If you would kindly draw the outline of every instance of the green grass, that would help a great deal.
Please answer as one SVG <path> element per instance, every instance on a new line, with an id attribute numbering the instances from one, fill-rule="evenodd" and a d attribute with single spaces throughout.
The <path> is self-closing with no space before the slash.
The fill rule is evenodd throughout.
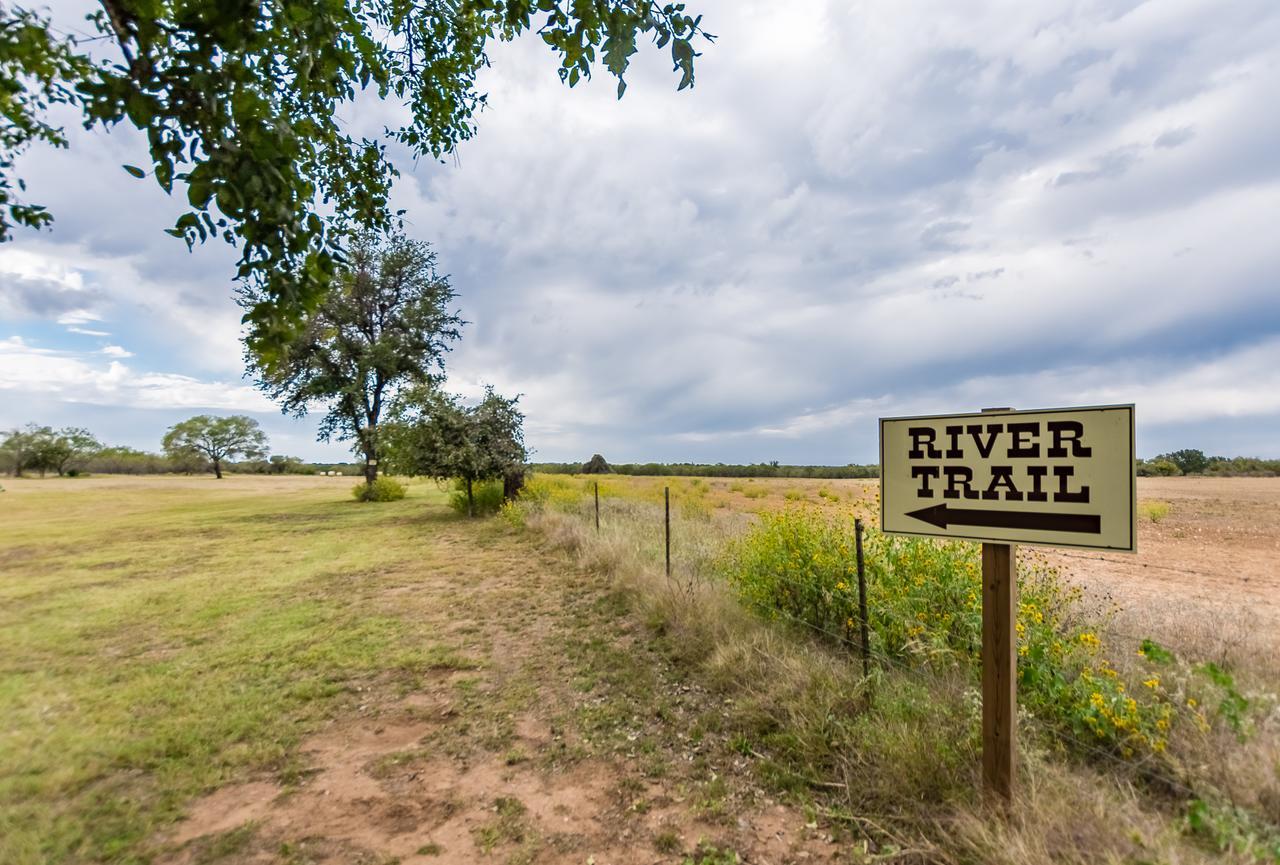
<path id="1" fill-rule="evenodd" d="M 233 478 L 185 481 L 94 479 L 73 485 L 34 481 L 7 483 L 4 544 L 0 554 L 0 710 L 7 728 L 0 744 L 0 860 L 8 865 L 89 861 L 149 862 L 156 832 L 179 817 L 189 799 L 237 778 L 266 771 L 288 781 L 299 739 L 350 698 L 352 684 L 372 677 L 413 679 L 432 669 L 468 663 L 412 620 L 381 608 L 374 599 L 384 577 L 432 555 L 418 536 L 431 520 L 450 519 L 443 508 L 423 509 L 424 502 L 444 499 L 431 485 L 414 485 L 406 501 L 364 506 L 349 500 L 345 484 Z"/>

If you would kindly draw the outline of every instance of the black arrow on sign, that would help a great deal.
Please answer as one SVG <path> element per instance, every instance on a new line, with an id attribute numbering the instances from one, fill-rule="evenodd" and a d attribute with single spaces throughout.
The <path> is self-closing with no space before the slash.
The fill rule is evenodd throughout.
<path id="1" fill-rule="evenodd" d="M 911 512 L 906 515 L 944 529 L 951 525 L 1101 534 L 1101 516 L 1096 514 L 1077 514 L 986 510 L 982 509 L 954 508 L 941 504 Z"/>

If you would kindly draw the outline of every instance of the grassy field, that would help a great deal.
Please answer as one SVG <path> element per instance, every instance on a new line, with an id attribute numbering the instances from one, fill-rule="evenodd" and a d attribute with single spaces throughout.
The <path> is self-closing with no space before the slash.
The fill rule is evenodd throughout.
<path id="1" fill-rule="evenodd" d="M 410 863 L 488 861 L 727 861 L 733 850 L 778 862 L 803 852 L 817 860 L 835 848 L 807 813 L 766 798 L 696 730 L 721 709 L 643 637 L 626 600 L 604 575 L 584 574 L 503 521 L 461 520 L 433 484 L 414 483 L 405 501 L 365 506 L 349 499 L 350 479 L 227 477 L 5 481 L 0 618 L 0 859 L 6 865 L 46 863 Z"/>
<path id="2" fill-rule="evenodd" d="M 228 477 L 4 481 L 0 575 L 0 863 L 138 862 L 213 863 L 643 862 L 818 861 L 1034 862 L 1268 860 L 1268 821 L 1280 822 L 1280 772 L 1272 701 L 1249 693 L 1247 736 L 1218 728 L 1170 745 L 1220 764 L 1178 777 L 1223 795 L 1191 813 L 1188 796 L 1154 789 L 1141 766 L 1118 769 L 1052 746 L 1027 723 L 1024 790 L 1014 821 L 996 820 L 976 793 L 973 685 L 963 667 L 929 662 L 901 672 L 888 665 L 866 681 L 848 653 L 746 610 L 723 579 L 725 550 L 765 513 L 799 507 L 832 514 L 870 507 L 875 487 L 852 481 L 674 480 L 676 572 L 671 581 L 660 574 L 660 478 L 603 478 L 604 530 L 596 535 L 587 515 L 587 479 L 574 479 L 496 520 L 460 520 L 434 485 L 415 482 L 402 502 L 364 506 L 349 499 L 350 479 Z M 1191 505 L 1171 487 L 1159 491 L 1169 510 L 1142 531 L 1177 531 Z"/>
<path id="3" fill-rule="evenodd" d="M 290 772 L 299 739 L 349 697 L 349 683 L 367 677 L 392 677 L 408 686 L 433 667 L 463 663 L 426 628 L 392 612 L 372 610 L 361 600 L 371 581 L 433 555 L 417 538 L 442 511 L 400 506 L 373 511 L 343 500 L 350 482 L 240 479 L 226 481 L 145 478 L 7 483 L 3 501 L 5 531 L 0 588 L 0 702 L 8 730 L 0 746 L 4 816 L 0 861 L 20 863 L 136 859 L 159 828 L 174 820 L 193 796 L 252 771 Z"/>

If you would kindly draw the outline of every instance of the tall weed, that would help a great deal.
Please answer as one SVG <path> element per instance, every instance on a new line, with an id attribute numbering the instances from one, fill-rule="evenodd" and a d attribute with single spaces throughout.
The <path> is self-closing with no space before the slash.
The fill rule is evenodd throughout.
<path id="1" fill-rule="evenodd" d="M 1087 621 L 1078 589 L 1065 585 L 1056 570 L 1035 557 L 1021 565 L 1017 622 L 1019 690 L 1022 705 L 1040 719 L 1093 746 L 1101 745 L 1124 757 L 1164 752 L 1175 709 L 1156 677 L 1134 686 L 1126 682 L 1105 656 L 1096 623 Z M 969 669 L 976 678 L 980 665 L 982 627 L 981 564 L 977 545 L 886 535 L 868 528 L 865 538 L 868 620 L 874 653 L 890 661 Z M 811 508 L 792 508 L 765 515 L 729 548 L 724 567 L 743 599 L 764 615 L 798 622 L 842 644 L 852 645 L 859 617 L 852 517 Z"/>

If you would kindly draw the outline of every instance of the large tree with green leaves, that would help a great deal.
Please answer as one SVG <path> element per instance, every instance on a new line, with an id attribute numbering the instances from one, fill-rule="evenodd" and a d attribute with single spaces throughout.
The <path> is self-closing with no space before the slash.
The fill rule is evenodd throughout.
<path id="1" fill-rule="evenodd" d="M 395 235 L 381 240 L 365 234 L 350 247 L 348 264 L 337 273 L 316 310 L 305 317 L 303 326 L 273 363 L 262 363 L 252 350 L 245 356 L 260 385 L 287 412 L 301 417 L 318 404 L 326 409 L 319 431 L 321 439 L 351 441 L 356 452 L 364 455 L 366 481 L 373 484 L 380 452 L 379 423 L 391 397 L 406 385 L 432 385 L 442 378 L 445 354 L 459 337 L 463 321 L 451 307 L 455 295 L 446 276 L 436 272 L 436 254 L 427 243 Z"/>
<path id="2" fill-rule="evenodd" d="M 484 398 L 475 406 L 467 406 L 457 397 L 430 387 L 415 388 L 403 394 L 397 403 L 387 437 L 387 447 L 396 470 L 406 474 L 441 479 L 461 479 L 464 483 L 468 501 L 468 514 L 474 515 L 474 482 L 503 478 L 510 471 L 522 469 L 528 457 L 523 438 L 523 415 L 517 407 L 518 398 L 504 398 L 487 385 Z"/>
<path id="3" fill-rule="evenodd" d="M 258 459 L 267 454 L 267 437 L 255 419 L 242 415 L 225 416 L 199 415 L 177 424 L 168 430 L 162 440 L 163 449 L 171 458 L 179 460 L 193 456 L 199 456 L 211 463 L 215 476 L 222 479 L 222 461 L 235 458 Z"/>
<path id="4" fill-rule="evenodd" d="M 354 227 L 386 231 L 395 223 L 387 198 L 397 171 L 387 156 L 386 141 L 396 142 L 415 157 L 441 158 L 474 133 L 476 111 L 486 103 L 475 82 L 492 42 L 534 31 L 560 59 L 559 77 L 571 86 L 589 75 L 598 60 L 617 80 L 621 97 L 626 70 L 643 36 L 669 51 L 682 89 L 694 83 L 695 41 L 709 37 L 682 4 L 634 0 L 168 0 L 100 0 L 102 8 L 88 16 L 89 39 L 74 35 L 78 22 L 59 20 L 0 4 L 0 239 L 8 238 L 12 225 L 45 226 L 52 216 L 38 204 L 21 200 L 22 181 L 14 175 L 14 156 L 35 142 L 66 146 L 66 134 L 48 119 L 49 106 L 62 102 L 80 111 L 87 126 L 129 123 L 145 133 L 149 151 L 124 170 L 185 196 L 189 207 L 167 231 L 190 245 L 216 237 L 240 247 L 237 275 L 254 299 L 247 314 L 250 347 L 269 363 L 295 334 L 305 312 L 314 309 L 345 257 L 343 240 Z M 359 98 L 399 100 L 408 109 L 406 122 L 376 138 L 357 138 L 342 124 L 349 105 Z"/>

